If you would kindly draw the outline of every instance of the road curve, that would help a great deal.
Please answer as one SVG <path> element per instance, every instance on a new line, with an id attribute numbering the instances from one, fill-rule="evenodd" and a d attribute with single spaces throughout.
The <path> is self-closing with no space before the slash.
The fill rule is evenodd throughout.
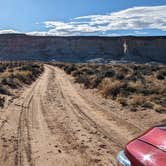
<path id="1" fill-rule="evenodd" d="M 133 138 L 136 134 L 140 132 L 140 129 L 120 119 L 115 115 L 110 113 L 109 110 L 104 110 L 95 100 L 90 100 L 78 92 L 66 74 L 61 70 L 53 66 L 45 65 L 45 71 L 41 77 L 28 88 L 24 92 L 20 97 L 16 99 L 6 108 L 1 112 L 0 121 L 0 166 L 88 166 L 92 165 L 101 166 L 116 165 L 115 158 L 116 154 L 124 145 L 128 140 Z"/>

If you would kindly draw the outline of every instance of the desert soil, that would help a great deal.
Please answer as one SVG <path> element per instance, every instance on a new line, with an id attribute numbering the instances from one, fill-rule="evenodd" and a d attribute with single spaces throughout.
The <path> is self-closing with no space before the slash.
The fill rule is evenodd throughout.
<path id="1" fill-rule="evenodd" d="M 158 121 L 166 119 L 165 115 L 160 115 L 153 111 L 147 112 L 143 110 L 137 113 L 132 113 L 118 106 L 114 103 L 101 98 L 96 94 L 82 88 L 81 86 L 74 84 L 72 78 L 56 67 L 45 65 L 45 72 L 41 77 L 23 92 L 20 96 L 7 106 L 0 112 L 0 166 L 91 166 L 89 165 L 98 166 L 108 166 L 116 165 L 116 156 L 119 150 L 121 150 L 126 143 L 144 130 Z"/>

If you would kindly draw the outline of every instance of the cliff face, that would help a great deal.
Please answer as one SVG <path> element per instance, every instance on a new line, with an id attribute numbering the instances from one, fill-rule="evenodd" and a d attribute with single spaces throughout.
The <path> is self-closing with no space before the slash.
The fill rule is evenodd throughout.
<path id="1" fill-rule="evenodd" d="M 127 50 L 123 51 L 125 52 L 124 59 L 130 60 L 138 62 L 145 62 L 154 61 L 164 63 L 166 63 L 166 37 L 137 37 L 133 38 L 126 38 L 124 41 L 124 45 L 126 45 L 126 47 L 127 48 L 123 47 Z"/>
<path id="2" fill-rule="evenodd" d="M 91 59 L 101 58 L 106 59 L 119 60 L 121 59 L 126 60 L 130 60 L 138 62 L 142 62 L 155 61 L 159 62 L 166 63 L 166 37 L 43 37 L 31 36 L 16 34 L 0 35 L 0 59 L 5 60 L 42 60 L 46 61 L 53 60 L 69 62 L 84 62 Z"/>

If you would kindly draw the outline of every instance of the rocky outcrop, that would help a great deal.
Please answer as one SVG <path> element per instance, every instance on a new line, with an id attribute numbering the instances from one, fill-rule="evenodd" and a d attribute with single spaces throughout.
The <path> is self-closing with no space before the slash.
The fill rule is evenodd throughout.
<path id="1" fill-rule="evenodd" d="M 4 34 L 0 36 L 0 60 L 37 60 L 48 61 L 53 60 L 69 62 L 84 62 L 88 60 L 93 59 L 102 58 L 108 60 L 108 59 L 113 60 L 129 60 L 139 62 L 145 62 L 154 61 L 159 62 L 166 63 L 166 37 L 77 37 L 68 37 L 38 36 L 30 36 L 22 34 Z"/>

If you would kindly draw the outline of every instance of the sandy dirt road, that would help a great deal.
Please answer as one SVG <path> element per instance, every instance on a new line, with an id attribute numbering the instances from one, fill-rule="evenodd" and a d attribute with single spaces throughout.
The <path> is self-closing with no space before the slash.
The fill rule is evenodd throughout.
<path id="1" fill-rule="evenodd" d="M 115 158 L 118 151 L 131 139 L 141 132 L 140 128 L 118 117 L 110 111 L 105 108 L 93 98 L 88 97 L 84 94 L 80 94 L 74 86 L 66 74 L 61 70 L 55 67 L 45 65 L 45 71 L 43 75 L 27 89 L 24 92 L 20 97 L 16 99 L 7 107 L 1 112 L 0 119 L 0 166 L 91 166 L 89 165 L 98 166 L 108 166 L 116 165 Z"/>

